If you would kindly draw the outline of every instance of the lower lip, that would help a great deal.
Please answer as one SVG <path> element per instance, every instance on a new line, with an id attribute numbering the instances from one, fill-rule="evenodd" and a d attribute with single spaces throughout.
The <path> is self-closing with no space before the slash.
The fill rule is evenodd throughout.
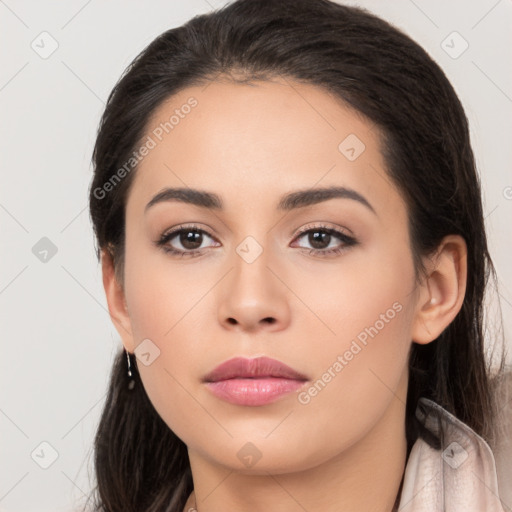
<path id="1" fill-rule="evenodd" d="M 275 401 L 281 397 L 298 389 L 303 386 L 305 381 L 284 378 L 268 377 L 262 378 L 237 378 L 206 383 L 207 386 L 214 395 L 226 401 L 237 405 L 254 406 L 266 405 Z"/>

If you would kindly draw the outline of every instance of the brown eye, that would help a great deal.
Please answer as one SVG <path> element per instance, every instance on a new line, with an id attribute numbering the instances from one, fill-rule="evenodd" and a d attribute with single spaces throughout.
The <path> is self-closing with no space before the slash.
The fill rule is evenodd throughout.
<path id="1" fill-rule="evenodd" d="M 297 236 L 296 240 L 304 239 L 310 246 L 309 253 L 311 254 L 323 256 L 328 255 L 338 254 L 357 244 L 356 239 L 332 228 L 321 226 L 304 230 Z M 309 249 L 301 244 L 299 247 L 306 249 Z"/>
<path id="2" fill-rule="evenodd" d="M 321 230 L 316 230 L 308 232 L 308 242 L 316 249 L 324 249 L 328 247 L 331 240 L 331 234 Z"/>
<path id="3" fill-rule="evenodd" d="M 202 252 L 202 249 L 207 247 L 202 247 L 207 238 L 214 240 L 212 236 L 205 231 L 196 227 L 181 227 L 163 234 L 155 244 L 160 247 L 165 251 L 172 254 L 184 256 L 196 255 Z"/>
<path id="4" fill-rule="evenodd" d="M 201 246 L 203 237 L 202 233 L 198 231 L 194 230 L 182 230 L 177 236 L 180 242 L 185 249 L 192 250 L 197 249 Z"/>

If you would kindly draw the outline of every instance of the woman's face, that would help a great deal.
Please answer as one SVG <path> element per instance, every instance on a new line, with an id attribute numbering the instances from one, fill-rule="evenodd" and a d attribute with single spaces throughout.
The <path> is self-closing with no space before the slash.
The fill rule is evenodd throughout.
<path id="1" fill-rule="evenodd" d="M 190 87 L 169 99 L 153 116 L 147 128 L 145 149 L 130 190 L 126 208 L 126 241 L 124 287 L 131 334 L 123 333 L 124 346 L 137 354 L 139 373 L 152 403 L 165 422 L 188 445 L 190 455 L 239 471 L 276 473 L 311 468 L 391 425 L 403 430 L 408 362 L 417 298 L 405 203 L 387 175 L 379 145 L 379 130 L 318 87 L 282 80 L 245 85 L 214 82 L 205 87 Z M 252 358 L 260 356 L 276 359 L 302 374 L 306 381 L 272 379 L 205 384 L 204 379 L 218 364 L 235 357 Z M 216 195 L 202 206 L 177 193 L 161 194 L 169 188 Z M 324 195 L 313 192 L 337 187 L 338 194 Z M 228 395 L 214 394 L 213 389 L 223 389 Z M 276 392 L 264 401 L 266 391 Z M 180 228 L 184 232 L 167 236 Z"/>

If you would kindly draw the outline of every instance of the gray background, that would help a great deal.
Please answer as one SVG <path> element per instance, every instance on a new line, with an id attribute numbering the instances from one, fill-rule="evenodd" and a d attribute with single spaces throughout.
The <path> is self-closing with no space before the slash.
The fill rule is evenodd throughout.
<path id="1" fill-rule="evenodd" d="M 0 31 L 2 35 L 0 77 L 2 162 L 0 196 L 1 250 L 0 305 L 2 344 L 0 380 L 0 511 L 16 512 L 76 510 L 91 487 L 91 444 L 105 395 L 109 369 L 120 340 L 108 316 L 87 208 L 87 192 L 91 176 L 91 153 L 97 126 L 107 95 L 129 62 L 158 34 L 225 3 L 204 0 L 170 1 L 34 1 L 0 0 Z M 486 218 L 492 255 L 498 271 L 506 340 L 511 340 L 512 274 L 510 269 L 512 201 L 511 150 L 512 107 L 511 42 L 512 2 L 508 0 L 396 0 L 392 1 L 362 0 L 347 3 L 364 6 L 400 27 L 422 45 L 444 69 L 464 103 L 471 126 L 473 144 L 483 183 Z M 50 56 L 52 45 L 59 45 Z"/>

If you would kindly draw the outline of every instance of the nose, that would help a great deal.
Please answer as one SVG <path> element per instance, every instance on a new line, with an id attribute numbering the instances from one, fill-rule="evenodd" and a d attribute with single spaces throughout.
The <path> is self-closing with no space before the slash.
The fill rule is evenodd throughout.
<path id="1" fill-rule="evenodd" d="M 219 321 L 225 329 L 252 332 L 260 330 L 275 331 L 285 329 L 290 321 L 290 309 L 289 300 L 291 292 L 284 283 L 286 279 L 271 261 L 270 252 L 264 249 L 254 260 L 245 257 L 244 252 L 236 253 L 233 258 L 233 267 L 223 281 L 220 296 L 218 309 Z"/>

